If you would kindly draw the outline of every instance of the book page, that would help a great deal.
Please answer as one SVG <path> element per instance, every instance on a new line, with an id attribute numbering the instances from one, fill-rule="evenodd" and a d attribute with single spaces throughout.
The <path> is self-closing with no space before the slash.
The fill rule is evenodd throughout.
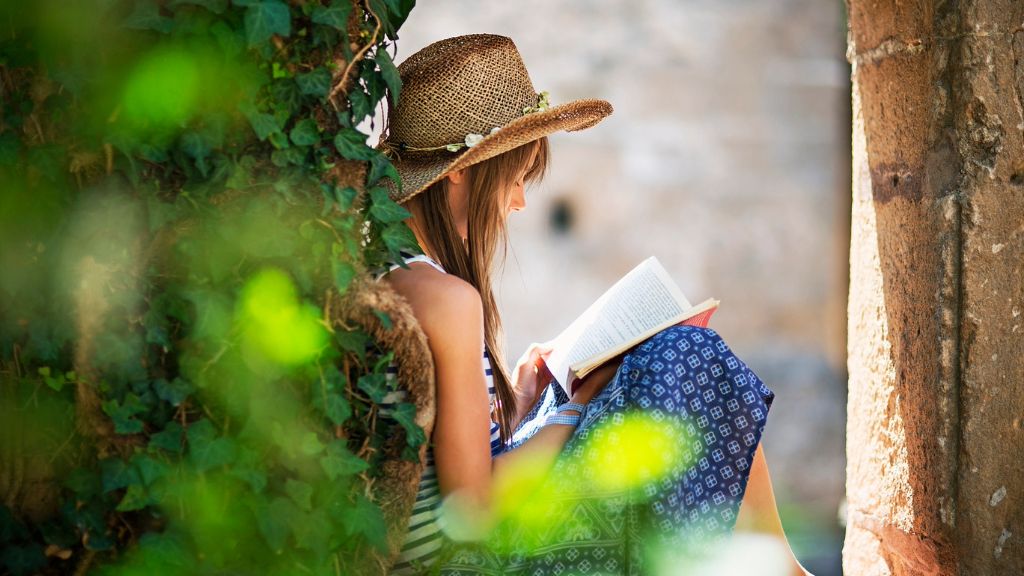
<path id="1" fill-rule="evenodd" d="M 563 387 L 567 387 L 570 377 L 569 367 L 623 346 L 653 329 L 679 317 L 692 307 L 688 301 L 655 257 L 651 257 L 640 264 L 609 289 L 562 333 L 554 340 L 552 352 L 546 361 L 552 373 Z"/>

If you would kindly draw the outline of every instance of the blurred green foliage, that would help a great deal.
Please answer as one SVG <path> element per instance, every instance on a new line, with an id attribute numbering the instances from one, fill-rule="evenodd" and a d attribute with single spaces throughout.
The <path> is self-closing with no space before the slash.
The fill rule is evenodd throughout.
<path id="1" fill-rule="evenodd" d="M 399 456 L 413 457 L 425 438 L 408 403 L 381 412 L 376 405 L 395 385 L 383 376 L 390 358 L 360 326 L 332 326 L 324 309 L 325 292 L 341 293 L 403 249 L 414 248 L 404 209 L 389 200 L 382 181 L 398 175 L 357 129 L 400 84 L 389 50 L 414 0 L 41 0 L 0 5 L 0 395 L 0 490 L 9 506 L 0 506 L 0 572 L 7 574 L 348 574 L 385 546 L 385 524 L 369 487 L 397 437 Z"/>

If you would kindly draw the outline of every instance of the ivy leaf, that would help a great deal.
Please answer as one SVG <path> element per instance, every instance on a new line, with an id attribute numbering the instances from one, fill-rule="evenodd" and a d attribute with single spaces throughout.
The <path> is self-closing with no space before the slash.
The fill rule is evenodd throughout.
<path id="1" fill-rule="evenodd" d="M 316 433 L 312 432 L 306 432 L 303 436 L 301 441 L 300 448 L 303 454 L 310 456 L 316 455 L 320 453 L 324 450 L 324 445 L 320 440 Z"/>
<path id="2" fill-rule="evenodd" d="M 155 381 L 153 385 L 154 390 L 159 398 L 171 404 L 172 406 L 177 407 L 195 390 L 190 382 L 179 377 L 169 382 L 162 378 Z"/>
<path id="3" fill-rule="evenodd" d="M 141 478 L 136 468 L 131 466 L 119 457 L 111 457 L 100 462 L 101 476 L 101 481 L 103 493 L 108 493 L 114 490 L 125 488 L 133 484 L 141 484 Z"/>
<path id="4" fill-rule="evenodd" d="M 356 354 L 364 362 L 366 355 L 366 348 L 368 344 L 372 342 L 372 338 L 364 332 L 360 330 L 337 330 L 335 333 L 335 338 L 339 345 L 344 351 Z"/>
<path id="5" fill-rule="evenodd" d="M 285 484 L 285 491 L 294 502 L 302 509 L 308 511 L 312 510 L 312 503 L 313 487 L 309 484 L 300 480 L 288 479 Z"/>
<path id="6" fill-rule="evenodd" d="M 401 179 L 395 167 L 387 156 L 379 153 L 371 159 L 370 169 L 367 176 L 367 185 L 372 186 L 378 183 L 381 179 L 386 177 L 391 179 L 398 187 L 401 187 Z"/>
<path id="7" fill-rule="evenodd" d="M 358 131 L 346 128 L 342 130 L 335 136 L 334 143 L 336 149 L 343 157 L 350 160 L 365 161 L 369 161 L 378 153 L 366 144 L 366 136 Z"/>
<path id="8" fill-rule="evenodd" d="M 396 30 L 404 23 L 411 11 L 415 6 L 415 0 L 384 0 L 391 14 L 391 23 Z"/>
<path id="9" fill-rule="evenodd" d="M 143 486 L 139 484 L 131 484 L 128 488 L 125 494 L 115 509 L 123 512 L 137 510 L 144 508 L 149 504 L 149 499 Z"/>
<path id="10" fill-rule="evenodd" d="M 415 237 L 409 228 L 403 222 L 397 222 L 387 225 L 381 233 L 381 238 L 389 249 L 394 253 L 404 249 L 413 249 L 418 245 Z"/>
<path id="11" fill-rule="evenodd" d="M 395 222 L 400 222 L 411 216 L 410 212 L 390 198 L 386 189 L 377 187 L 373 187 L 369 191 L 371 202 L 370 215 L 382 223 L 389 224 Z"/>
<path id="12" fill-rule="evenodd" d="M 290 132 L 289 137 L 294 144 L 301 146 L 313 145 L 319 143 L 320 139 L 320 133 L 316 123 L 313 119 L 308 118 L 300 121 L 296 124 Z"/>
<path id="13" fill-rule="evenodd" d="M 343 526 L 350 535 L 362 535 L 376 548 L 382 551 L 387 550 L 386 529 L 380 508 L 360 494 L 356 496 L 355 505 L 344 509 L 345 514 L 341 516 Z"/>
<path id="14" fill-rule="evenodd" d="M 268 505 L 257 511 L 257 522 L 261 532 L 273 551 L 279 553 L 283 550 L 291 531 L 290 527 L 294 518 L 298 517 L 301 513 L 292 501 L 283 497 L 277 497 Z"/>
<path id="15" fill-rule="evenodd" d="M 170 421 L 163 430 L 150 436 L 149 446 L 153 448 L 157 448 L 177 454 L 181 453 L 183 449 L 184 431 L 181 425 L 175 421 Z"/>
<path id="16" fill-rule="evenodd" d="M 390 330 L 393 326 L 393 322 L 391 318 L 387 313 L 377 310 L 373 310 L 374 315 L 378 318 L 385 330 Z"/>
<path id="17" fill-rule="evenodd" d="M 397 103 L 398 101 L 402 84 L 398 70 L 393 61 L 389 53 L 384 49 L 379 49 L 376 54 L 375 59 L 380 69 L 384 80 L 391 94 L 391 99 L 392 103 Z"/>
<path id="18" fill-rule="evenodd" d="M 174 22 L 169 18 L 165 17 L 160 14 L 160 8 L 156 0 L 137 0 L 133 11 L 125 20 L 122 25 L 126 28 L 137 30 L 155 30 L 162 33 L 167 33 L 171 31 Z"/>
<path id="19" fill-rule="evenodd" d="M 300 74 L 295 77 L 295 81 L 301 95 L 314 96 L 320 98 L 326 97 L 330 91 L 331 81 L 331 74 L 325 67 L 320 67 L 308 73 Z"/>
<path id="20" fill-rule="evenodd" d="M 366 461 L 353 454 L 345 445 L 343 441 L 336 441 L 328 445 L 326 453 L 320 460 L 320 464 L 328 478 L 332 481 L 345 477 L 356 475 L 368 469 L 369 465 Z"/>
<path id="21" fill-rule="evenodd" d="M 353 265 L 347 261 L 335 260 L 332 264 L 335 286 L 339 293 L 344 293 L 356 275 L 356 271 Z"/>
<path id="22" fill-rule="evenodd" d="M 146 411 L 146 407 L 136 395 L 132 393 L 126 394 L 123 404 L 114 399 L 108 400 L 102 403 L 102 410 L 113 420 L 115 428 L 115 432 L 119 434 L 132 434 L 141 432 L 143 429 L 143 423 L 133 417 Z"/>
<path id="23" fill-rule="evenodd" d="M 260 141 L 264 141 L 272 134 L 276 132 L 280 132 L 281 128 L 277 120 L 273 115 L 252 110 L 247 110 L 245 114 L 258 138 Z"/>
<path id="24" fill-rule="evenodd" d="M 228 0 L 174 0 L 171 5 L 174 6 L 185 4 L 200 6 L 215 14 L 221 14 L 227 8 Z"/>
<path id="25" fill-rule="evenodd" d="M 34 543 L 22 544 L 4 543 L 4 547 L 0 553 L 0 566 L 4 567 L 6 571 L 15 576 L 19 576 L 40 573 L 47 564 L 47 558 L 41 545 Z"/>
<path id="26" fill-rule="evenodd" d="M 414 404 L 409 403 L 400 403 L 393 409 L 381 410 L 385 413 L 388 414 L 398 422 L 406 432 L 406 439 L 409 446 L 415 448 L 423 444 L 426 440 L 424 431 L 420 426 L 415 423 L 415 419 L 416 413 Z"/>
<path id="27" fill-rule="evenodd" d="M 169 467 L 164 461 L 154 458 L 143 453 L 138 453 L 132 457 L 132 463 L 140 473 L 141 480 L 145 486 L 150 486 L 157 480 L 166 476 Z"/>
<path id="28" fill-rule="evenodd" d="M 325 412 L 329 420 L 336 425 L 342 425 L 352 414 L 351 406 L 345 397 L 338 393 L 332 393 L 327 396 L 325 404 Z"/>
<path id="29" fill-rule="evenodd" d="M 312 12 L 312 22 L 329 26 L 346 33 L 348 20 L 351 10 L 353 4 L 346 0 L 334 1 L 330 7 L 316 6 Z"/>
<path id="30" fill-rule="evenodd" d="M 267 476 L 263 471 L 253 468 L 245 466 L 233 466 L 230 470 L 231 475 L 247 483 L 255 493 L 261 493 L 265 488 L 267 484 Z"/>
<path id="31" fill-rule="evenodd" d="M 187 433 L 190 460 L 200 473 L 210 469 L 227 464 L 233 461 L 236 454 L 236 444 L 233 439 L 226 437 L 219 437 L 211 422 L 204 418 L 189 426 Z"/>
<path id="32" fill-rule="evenodd" d="M 267 41 L 275 34 L 286 37 L 290 35 L 291 27 L 291 17 L 289 7 L 278 0 L 263 0 L 249 6 L 245 12 L 244 22 L 247 44 L 250 49 Z"/>
<path id="33" fill-rule="evenodd" d="M 357 386 L 369 396 L 374 403 L 382 403 L 384 398 L 388 391 L 386 385 L 385 375 L 376 373 L 362 374 L 357 381 Z"/>
<path id="34" fill-rule="evenodd" d="M 67 475 L 62 484 L 75 493 L 79 500 L 88 500 L 101 493 L 101 484 L 99 475 L 94 471 L 81 468 L 77 468 Z"/>

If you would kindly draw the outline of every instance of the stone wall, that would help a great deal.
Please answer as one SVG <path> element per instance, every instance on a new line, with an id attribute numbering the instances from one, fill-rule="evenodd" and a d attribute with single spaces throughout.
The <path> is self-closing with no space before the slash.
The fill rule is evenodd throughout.
<path id="1" fill-rule="evenodd" d="M 1024 317 L 1024 47 L 1024 4 L 1017 0 L 914 0 L 898 3 L 849 0 L 850 55 L 854 68 L 853 107 L 854 196 L 849 308 L 848 525 L 844 555 L 845 572 L 860 575 L 987 575 L 1024 573 L 1024 507 L 1020 501 L 1024 484 L 1022 416 L 1024 409 Z"/>
<path id="2" fill-rule="evenodd" d="M 551 339 L 618 277 L 647 256 L 656 255 L 694 302 L 714 295 L 723 303 L 711 325 L 778 394 L 765 436 L 765 446 L 785 520 L 802 557 L 820 576 L 838 573 L 841 532 L 836 516 L 842 496 L 845 387 L 845 322 L 849 203 L 849 73 L 844 57 L 845 25 L 839 0 L 630 0 L 518 1 L 436 0 L 420 3 L 402 29 L 398 61 L 432 41 L 453 35 L 482 32 L 505 34 L 516 40 L 538 90 L 549 90 L 554 104 L 579 97 L 605 97 L 616 112 L 593 130 L 553 136 L 553 169 L 545 184 L 527 193 L 528 210 L 512 217 L 512 245 L 500 294 L 512 362 L 531 341 Z"/>

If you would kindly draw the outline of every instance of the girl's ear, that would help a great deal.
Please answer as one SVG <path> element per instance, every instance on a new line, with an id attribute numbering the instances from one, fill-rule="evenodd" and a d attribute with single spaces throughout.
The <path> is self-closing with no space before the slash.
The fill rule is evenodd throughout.
<path id="1" fill-rule="evenodd" d="M 464 175 L 464 170 L 458 170 L 447 173 L 446 178 L 453 184 L 459 184 L 463 181 Z"/>

